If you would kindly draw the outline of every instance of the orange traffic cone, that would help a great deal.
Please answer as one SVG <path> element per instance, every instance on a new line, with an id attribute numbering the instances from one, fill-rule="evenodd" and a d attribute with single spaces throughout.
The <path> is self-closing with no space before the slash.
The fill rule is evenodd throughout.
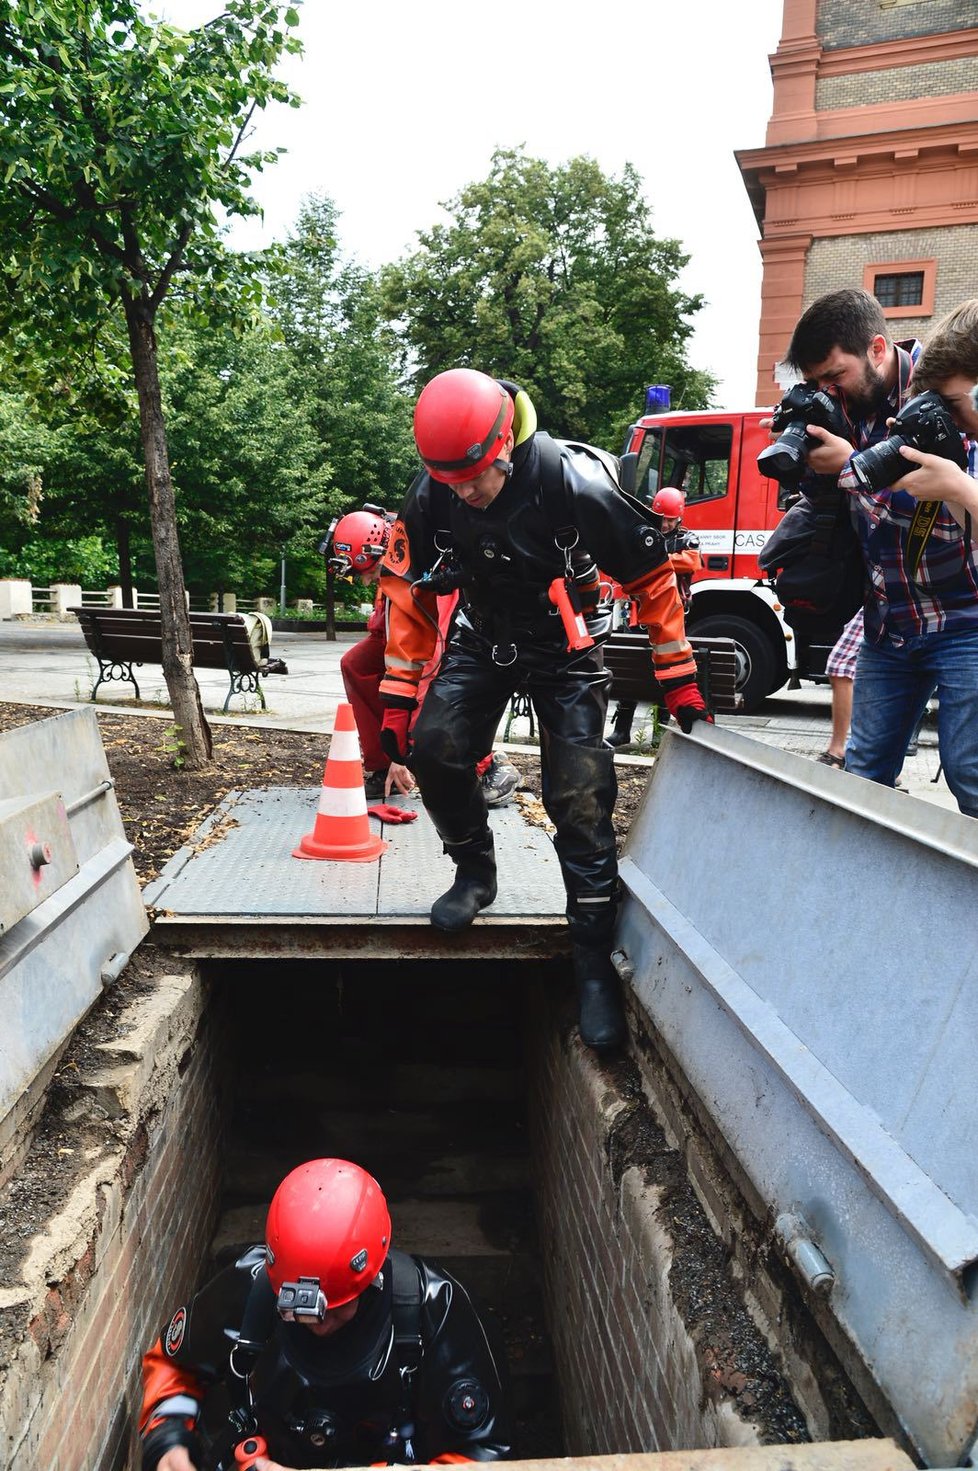
<path id="1" fill-rule="evenodd" d="M 312 833 L 304 835 L 292 855 L 297 858 L 363 862 L 377 859 L 390 845 L 370 830 L 357 730 L 352 707 L 349 703 L 340 703 L 337 708 L 333 734 L 326 763 L 318 810 Z"/>

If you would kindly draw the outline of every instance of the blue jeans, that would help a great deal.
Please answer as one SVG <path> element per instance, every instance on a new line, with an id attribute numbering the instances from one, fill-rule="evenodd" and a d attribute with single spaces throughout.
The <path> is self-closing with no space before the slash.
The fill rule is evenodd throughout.
<path id="1" fill-rule="evenodd" d="M 853 713 L 846 755 L 846 771 L 892 787 L 902 766 L 909 740 L 929 698 L 936 691 L 939 698 L 938 725 L 940 755 L 947 783 L 962 813 L 978 818 L 978 629 L 934 634 L 910 638 L 899 648 L 887 642 L 879 645 L 863 641 L 859 650 L 853 696 Z"/>

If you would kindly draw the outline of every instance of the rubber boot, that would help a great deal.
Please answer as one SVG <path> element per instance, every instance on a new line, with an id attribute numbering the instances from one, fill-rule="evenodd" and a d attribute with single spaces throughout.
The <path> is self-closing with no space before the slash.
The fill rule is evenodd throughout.
<path id="1" fill-rule="evenodd" d="M 635 703 L 618 701 L 613 728 L 611 732 L 606 738 L 606 743 L 616 748 L 631 744 L 631 728 L 636 708 Z"/>
<path id="2" fill-rule="evenodd" d="M 468 843 L 444 844 L 444 850 L 456 863 L 456 875 L 452 886 L 433 903 L 430 913 L 431 924 L 440 930 L 452 933 L 460 931 L 469 926 L 480 911 L 494 901 L 497 891 L 493 836 L 488 834 Z"/>
<path id="3" fill-rule="evenodd" d="M 627 1038 L 627 1028 L 619 978 L 611 960 L 607 947 L 593 947 L 574 944 L 572 948 L 572 964 L 578 993 L 580 1034 L 583 1042 L 597 1051 L 608 1052 L 619 1049 Z"/>

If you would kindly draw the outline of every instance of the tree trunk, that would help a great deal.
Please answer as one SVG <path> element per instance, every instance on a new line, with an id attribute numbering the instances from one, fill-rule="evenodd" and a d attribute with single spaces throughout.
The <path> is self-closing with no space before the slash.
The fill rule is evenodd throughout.
<path id="1" fill-rule="evenodd" d="M 141 435 L 159 591 L 162 632 L 162 666 L 182 747 L 181 756 L 188 769 L 200 769 L 212 760 L 212 740 L 193 670 L 191 636 L 159 382 L 156 343 L 151 311 L 145 303 L 126 294 L 124 304 L 140 412 Z"/>
<path id="2" fill-rule="evenodd" d="M 124 514 L 116 516 L 116 543 L 119 561 L 119 575 L 123 607 L 132 609 L 134 605 L 132 567 L 129 523 Z"/>

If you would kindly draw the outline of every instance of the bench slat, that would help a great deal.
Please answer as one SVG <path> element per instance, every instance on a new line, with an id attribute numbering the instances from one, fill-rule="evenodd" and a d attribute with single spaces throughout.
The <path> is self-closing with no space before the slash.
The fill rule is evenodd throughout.
<path id="1" fill-rule="evenodd" d="M 603 647 L 605 667 L 612 673 L 612 698 L 663 703 L 661 691 L 654 677 L 648 638 L 645 633 L 624 630 L 612 634 Z M 736 692 L 737 662 L 735 646 L 732 640 L 719 638 L 699 639 L 691 635 L 690 642 L 697 663 L 698 681 L 708 696 L 712 708 L 718 713 L 737 713 L 742 707 L 742 696 Z"/>

